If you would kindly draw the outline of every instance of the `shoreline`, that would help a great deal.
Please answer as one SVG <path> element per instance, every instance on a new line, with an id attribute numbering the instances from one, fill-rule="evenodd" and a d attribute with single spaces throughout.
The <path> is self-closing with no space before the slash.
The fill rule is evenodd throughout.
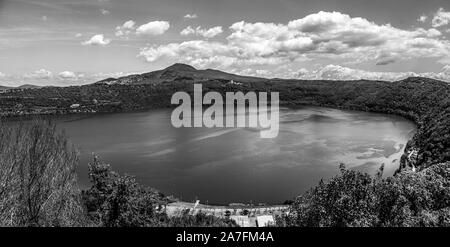
<path id="1" fill-rule="evenodd" d="M 81 113 L 68 113 L 51 115 L 33 114 L 35 115 L 20 116 L 16 118 L 9 119 L 6 121 L 19 122 L 25 120 L 32 120 L 36 118 L 41 119 L 63 119 L 64 122 L 69 122 L 76 121 L 93 117 L 117 114 L 124 114 L 143 113 L 151 111 L 157 111 L 161 110 L 172 109 L 177 106 L 172 106 L 170 107 L 154 107 L 139 109 L 119 111 L 109 112 Z M 299 109 L 311 107 L 316 108 L 332 110 L 346 111 L 360 113 L 367 113 L 384 115 L 389 116 L 393 116 L 404 119 L 410 121 L 415 125 L 416 129 L 416 133 L 420 126 L 414 121 L 405 117 L 395 114 L 390 114 L 382 112 L 377 112 L 367 111 L 355 109 L 349 109 L 345 107 L 320 106 L 311 104 L 306 105 L 283 104 L 279 106 L 286 109 Z M 401 159 L 404 156 L 409 157 L 412 152 L 406 149 L 408 143 L 414 138 L 415 133 L 412 137 L 405 142 L 405 147 L 403 147 L 404 151 L 401 155 L 399 159 L 399 165 L 392 169 L 394 172 L 389 176 L 394 176 L 400 170 L 402 166 Z M 229 205 L 217 204 L 215 205 L 210 205 L 217 208 L 230 207 Z M 275 206 L 279 204 L 267 203 L 263 203 L 267 206 Z M 189 202 L 181 201 L 179 202 L 187 204 L 188 206 Z"/>

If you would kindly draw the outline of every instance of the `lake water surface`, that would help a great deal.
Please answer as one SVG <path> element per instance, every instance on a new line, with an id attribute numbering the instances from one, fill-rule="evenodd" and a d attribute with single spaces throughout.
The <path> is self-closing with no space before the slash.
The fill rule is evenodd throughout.
<path id="1" fill-rule="evenodd" d="M 59 127 L 63 128 L 71 140 L 81 151 L 80 165 L 78 170 L 81 187 L 89 186 L 87 164 L 92 160 L 92 153 L 96 153 L 116 171 L 133 175 L 140 183 L 157 188 L 167 195 L 172 195 L 188 202 L 198 198 L 202 202 L 225 204 L 233 202 L 280 203 L 304 192 L 318 183 L 322 179 L 328 179 L 338 173 L 339 162 L 345 163 L 347 167 L 375 174 L 381 164 L 385 163 L 385 176 L 392 175 L 397 168 L 406 143 L 416 131 L 414 123 L 399 117 L 388 115 L 314 107 L 305 107 L 296 109 L 280 109 L 280 129 L 278 137 L 273 139 L 261 139 L 259 130 L 246 128 L 173 128 L 170 121 L 171 109 L 166 109 L 135 113 L 127 113 L 96 115 L 86 117 L 72 116 L 58 118 L 57 122 Z"/>

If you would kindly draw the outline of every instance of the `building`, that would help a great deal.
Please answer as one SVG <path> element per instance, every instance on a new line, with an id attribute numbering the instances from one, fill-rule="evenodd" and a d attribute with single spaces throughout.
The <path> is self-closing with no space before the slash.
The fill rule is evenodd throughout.
<path id="1" fill-rule="evenodd" d="M 257 225 L 259 227 L 263 227 L 274 226 L 275 224 L 275 223 L 274 219 L 272 215 L 261 215 L 256 217 Z"/>

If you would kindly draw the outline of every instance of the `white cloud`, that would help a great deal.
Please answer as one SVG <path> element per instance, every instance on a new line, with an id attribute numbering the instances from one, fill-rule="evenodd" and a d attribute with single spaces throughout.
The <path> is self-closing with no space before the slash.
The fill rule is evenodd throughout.
<path id="1" fill-rule="evenodd" d="M 91 82 L 95 82 L 101 80 L 109 78 L 118 78 L 130 75 L 145 73 L 149 71 L 130 71 L 126 72 L 120 71 L 122 72 L 101 72 L 89 75 L 90 76 L 87 76 Z"/>
<path id="2" fill-rule="evenodd" d="M 89 73 L 75 72 L 68 70 L 53 74 L 53 73 L 45 69 L 41 69 L 34 72 L 21 75 L 16 75 L 2 74 L 0 71 L 0 85 L 7 86 L 19 86 L 25 84 L 31 84 L 35 85 L 44 86 L 52 85 L 57 86 L 80 85 L 93 83 L 110 77 L 116 77 L 114 78 L 125 76 L 132 74 L 141 74 L 148 71 L 121 72 L 107 73 Z"/>
<path id="3" fill-rule="evenodd" d="M 76 33 L 78 34 L 74 34 L 76 35 L 74 36 L 78 38 L 83 36 L 82 35 L 81 33 Z"/>
<path id="4" fill-rule="evenodd" d="M 444 26 L 450 23 L 450 12 L 445 11 L 445 9 L 441 8 L 434 14 L 432 21 L 432 26 L 436 28 L 439 27 Z"/>
<path id="5" fill-rule="evenodd" d="M 140 26 L 136 29 L 136 34 L 141 35 L 160 35 L 167 31 L 170 27 L 170 26 L 169 22 L 165 21 L 153 21 L 148 23 Z"/>
<path id="6" fill-rule="evenodd" d="M 247 68 L 243 69 L 234 69 L 228 72 L 245 76 L 247 76 L 261 77 L 266 78 L 273 77 L 274 73 L 271 71 L 264 69 L 257 69 Z"/>
<path id="7" fill-rule="evenodd" d="M 300 79 L 327 80 L 362 80 L 360 79 L 372 80 L 395 81 L 404 79 L 410 77 L 423 77 L 432 78 L 445 81 L 450 81 L 450 67 L 444 66 L 441 72 L 434 73 L 432 72 L 423 73 L 407 72 L 379 72 L 369 71 L 358 69 L 350 68 L 338 65 L 329 64 L 320 68 L 316 70 L 310 71 L 301 69 L 295 78 Z"/>
<path id="8" fill-rule="evenodd" d="M 445 65 L 443 68 L 443 72 L 448 73 L 450 74 L 450 65 Z"/>
<path id="9" fill-rule="evenodd" d="M 109 15 L 110 13 L 111 12 L 105 9 L 100 9 L 101 14 L 104 15 Z"/>
<path id="10" fill-rule="evenodd" d="M 6 77 L 6 74 L 1 72 L 0 73 L 0 77 Z"/>
<path id="11" fill-rule="evenodd" d="M 186 62 L 202 68 L 207 67 L 216 67 L 224 69 L 231 69 L 246 65 L 282 65 L 294 62 L 324 59 L 331 61 L 336 60 L 356 63 L 367 62 L 374 64 L 385 65 L 401 60 L 405 60 L 417 58 L 435 58 L 442 62 L 450 56 L 450 41 L 441 38 L 442 33 L 434 28 L 430 29 L 418 28 L 410 30 L 399 29 L 388 24 L 380 25 L 363 18 L 353 18 L 348 15 L 337 12 L 318 12 L 297 20 L 293 20 L 286 24 L 266 23 L 248 23 L 243 21 L 232 24 L 229 28 L 231 32 L 225 42 L 196 40 L 145 47 L 141 49 L 139 56 L 150 62 L 162 59 L 175 59 L 180 62 Z M 186 34 L 197 34 L 197 29 L 188 28 L 181 32 Z"/>
<path id="12" fill-rule="evenodd" d="M 47 21 L 48 19 L 48 17 L 47 16 L 43 16 L 40 18 L 44 21 Z"/>
<path id="13" fill-rule="evenodd" d="M 190 35 L 192 35 L 196 33 L 195 29 L 194 29 L 190 26 L 189 26 L 185 28 L 180 32 L 180 34 L 185 36 Z"/>
<path id="14" fill-rule="evenodd" d="M 70 71 L 62 71 L 64 72 L 60 72 L 58 75 L 60 78 L 65 79 L 72 79 L 77 77 L 77 76 L 74 72 Z"/>
<path id="15" fill-rule="evenodd" d="M 128 20 L 120 26 L 117 26 L 116 29 L 115 35 L 118 36 L 125 36 L 125 37 L 129 35 L 134 29 L 135 31 L 135 25 L 136 23 L 132 20 Z"/>
<path id="16" fill-rule="evenodd" d="M 304 78 L 308 76 L 310 72 L 306 69 L 304 68 L 300 68 L 297 72 L 296 70 L 296 74 L 295 77 L 298 78 Z"/>
<path id="17" fill-rule="evenodd" d="M 206 58 L 221 57 L 221 56 L 228 57 L 230 52 L 230 47 L 222 43 L 218 42 L 211 42 L 200 40 L 195 40 L 179 43 L 171 43 L 166 45 L 156 46 L 147 47 L 142 49 L 139 55 L 145 58 L 148 62 L 152 62 L 165 57 L 171 57 L 184 56 L 188 60 L 194 63 L 197 58 L 201 60 Z"/>
<path id="18" fill-rule="evenodd" d="M 203 29 L 199 26 L 198 26 L 194 29 L 190 26 L 188 26 L 179 33 L 182 35 L 197 35 L 201 36 L 205 38 L 211 38 L 216 36 L 222 33 L 223 31 L 221 26 L 218 26 L 207 29 Z"/>
<path id="19" fill-rule="evenodd" d="M 352 68 L 331 64 L 319 67 L 318 69 L 310 70 L 303 68 L 288 68 L 288 66 L 280 66 L 274 70 L 247 68 L 238 67 L 228 70 L 228 72 L 242 75 L 269 78 L 298 79 L 303 80 L 375 80 L 390 81 L 396 81 L 411 77 L 426 77 L 450 82 L 450 65 L 444 66 L 442 70 L 436 73 L 432 72 L 423 73 L 407 72 L 378 72 Z"/>
<path id="20" fill-rule="evenodd" d="M 327 65 L 319 70 L 312 73 L 312 74 L 315 79 L 336 80 L 357 80 L 361 79 L 380 80 L 394 80 L 399 79 L 404 77 L 413 76 L 413 74 L 394 73 L 386 72 L 371 72 L 363 70 L 355 69 L 350 68 L 337 65 Z"/>
<path id="21" fill-rule="evenodd" d="M 190 26 L 187 27 L 180 32 L 181 35 L 188 35 L 195 34 L 196 31 Z"/>
<path id="22" fill-rule="evenodd" d="M 432 28 L 425 31 L 426 32 L 426 36 L 430 38 L 434 38 L 442 35 L 442 33 L 438 30 L 434 28 Z M 420 30 L 419 28 L 418 30 Z"/>
<path id="23" fill-rule="evenodd" d="M 186 19 L 195 19 L 199 17 L 195 14 L 187 14 L 183 17 Z"/>
<path id="24" fill-rule="evenodd" d="M 28 73 L 23 76 L 24 78 L 35 79 L 48 79 L 53 77 L 53 73 L 52 72 L 45 69 L 40 69 L 30 73 Z"/>
<path id="25" fill-rule="evenodd" d="M 83 42 L 82 41 L 82 45 L 87 45 L 100 46 L 104 46 L 108 45 L 111 41 L 110 39 L 106 39 L 103 34 L 99 34 L 92 36 L 90 39 Z"/>
<path id="26" fill-rule="evenodd" d="M 421 15 L 417 20 L 418 22 L 422 22 L 422 23 L 426 22 L 426 21 L 428 18 L 429 17 L 425 15 Z"/>

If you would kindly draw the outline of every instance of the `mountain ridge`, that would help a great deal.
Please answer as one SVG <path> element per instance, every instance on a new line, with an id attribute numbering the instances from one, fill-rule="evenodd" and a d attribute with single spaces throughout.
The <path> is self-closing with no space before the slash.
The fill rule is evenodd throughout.
<path id="1" fill-rule="evenodd" d="M 147 84 L 157 84 L 175 82 L 198 82 L 214 80 L 224 80 L 233 81 L 241 83 L 272 81 L 289 81 L 293 80 L 298 81 L 384 81 L 382 80 L 359 79 L 351 80 L 335 80 L 317 79 L 313 80 L 309 79 L 308 80 L 291 78 L 287 79 L 275 78 L 267 78 L 250 76 L 246 76 L 230 73 L 215 69 L 208 69 L 200 70 L 190 65 L 181 63 L 176 63 L 161 70 L 157 70 L 140 74 L 136 74 L 115 78 L 108 78 L 95 82 L 94 84 L 104 83 L 105 84 L 122 84 L 126 85 Z M 411 81 L 415 81 L 423 83 L 426 82 L 443 82 L 450 83 L 445 81 L 426 77 L 421 77 L 413 76 L 391 82 Z"/>
<path id="2" fill-rule="evenodd" d="M 0 85 L 0 90 L 4 90 L 17 89 L 33 89 L 42 88 L 42 86 L 39 86 L 31 84 L 22 84 L 24 85 L 16 86 L 17 87 L 11 86 L 4 86 Z"/>
<path id="3" fill-rule="evenodd" d="M 190 65 L 180 63 L 176 63 L 166 68 L 150 72 L 125 76 L 117 78 L 109 78 L 95 82 L 97 83 L 116 84 L 124 84 L 128 85 L 141 84 L 158 84 L 170 82 L 198 82 L 212 80 L 232 80 L 238 82 L 247 82 L 266 81 L 270 79 L 260 77 L 244 76 L 225 72 L 218 70 L 210 69 L 200 70 Z"/>
<path id="4" fill-rule="evenodd" d="M 246 76 L 230 73 L 215 69 L 208 69 L 200 70 L 190 65 L 181 63 L 176 63 L 161 70 L 157 70 L 140 74 L 134 74 L 116 78 L 110 77 L 92 83 L 84 84 L 84 85 L 107 84 L 137 85 L 144 84 L 151 84 L 156 85 L 165 83 L 188 82 L 193 82 L 193 83 L 210 81 L 215 80 L 220 80 L 233 81 L 239 83 L 259 82 L 280 81 L 280 82 L 287 81 L 364 81 L 371 82 L 384 80 L 357 79 L 353 80 L 307 79 L 300 79 L 290 78 L 286 79 L 278 78 L 267 78 L 250 76 Z M 391 83 L 409 81 L 419 83 L 430 83 L 441 82 L 450 83 L 442 80 L 424 77 L 411 76 L 400 80 L 393 81 Z M 11 86 L 4 86 L 0 85 L 0 90 L 23 89 L 35 89 L 45 87 L 65 87 L 63 86 L 40 86 L 29 84 L 26 84 L 15 87 Z"/>

